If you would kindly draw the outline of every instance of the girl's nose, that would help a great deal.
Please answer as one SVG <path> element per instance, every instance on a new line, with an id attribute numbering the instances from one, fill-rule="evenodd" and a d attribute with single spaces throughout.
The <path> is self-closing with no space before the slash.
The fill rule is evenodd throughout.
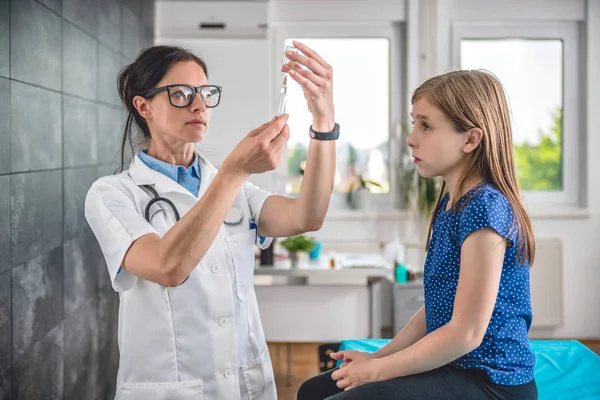
<path id="1" fill-rule="evenodd" d="M 415 140 L 412 131 L 411 132 L 407 138 L 406 142 L 409 147 L 412 148 L 416 146 Z"/>

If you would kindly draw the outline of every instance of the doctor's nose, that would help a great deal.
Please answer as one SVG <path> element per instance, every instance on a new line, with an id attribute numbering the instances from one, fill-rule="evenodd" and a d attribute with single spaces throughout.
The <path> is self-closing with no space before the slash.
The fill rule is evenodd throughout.
<path id="1" fill-rule="evenodd" d="M 206 111 L 207 108 L 205 103 L 204 102 L 200 93 L 195 93 L 194 99 L 190 107 L 192 112 L 198 111 L 202 112 Z"/>

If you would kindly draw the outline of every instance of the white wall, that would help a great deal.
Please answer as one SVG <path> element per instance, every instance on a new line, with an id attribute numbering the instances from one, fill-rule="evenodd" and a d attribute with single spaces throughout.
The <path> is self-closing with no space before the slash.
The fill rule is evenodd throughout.
<path id="1" fill-rule="evenodd" d="M 359 21 L 363 22 L 367 21 L 371 22 L 376 21 L 401 21 L 405 19 L 405 2 L 400 0 L 290 0 L 270 0 L 270 17 L 269 22 L 278 24 L 282 23 L 315 22 L 338 22 Z"/>

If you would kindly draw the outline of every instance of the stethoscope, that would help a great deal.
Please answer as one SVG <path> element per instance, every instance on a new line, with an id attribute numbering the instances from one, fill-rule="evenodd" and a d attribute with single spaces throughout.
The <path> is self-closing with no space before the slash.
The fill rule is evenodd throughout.
<path id="1" fill-rule="evenodd" d="M 176 221 L 180 221 L 180 215 L 176 207 L 173 202 L 166 198 L 158 195 L 157 191 L 153 187 L 149 185 L 141 185 L 145 188 L 150 191 L 153 195 L 153 199 L 151 199 L 145 207 L 144 216 L 147 221 L 150 222 L 150 209 L 152 205 L 159 202 L 163 202 L 168 205 L 171 209 L 175 217 Z M 224 223 L 227 225 L 237 225 L 241 223 L 244 215 L 242 209 L 236 206 L 232 206 L 225 216 Z"/>

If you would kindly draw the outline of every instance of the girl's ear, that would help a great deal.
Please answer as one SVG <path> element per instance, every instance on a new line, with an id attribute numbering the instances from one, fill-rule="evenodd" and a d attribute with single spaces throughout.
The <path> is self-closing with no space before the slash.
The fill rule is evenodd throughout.
<path id="1" fill-rule="evenodd" d="M 466 134 L 465 138 L 465 142 L 463 146 L 463 151 L 466 153 L 470 153 L 474 151 L 480 144 L 482 140 L 483 136 L 483 131 L 479 128 L 471 128 Z"/>
<path id="2" fill-rule="evenodd" d="M 133 104 L 136 109 L 140 115 L 144 118 L 148 120 L 152 118 L 151 106 L 147 99 L 141 96 L 135 96 L 133 100 Z"/>

